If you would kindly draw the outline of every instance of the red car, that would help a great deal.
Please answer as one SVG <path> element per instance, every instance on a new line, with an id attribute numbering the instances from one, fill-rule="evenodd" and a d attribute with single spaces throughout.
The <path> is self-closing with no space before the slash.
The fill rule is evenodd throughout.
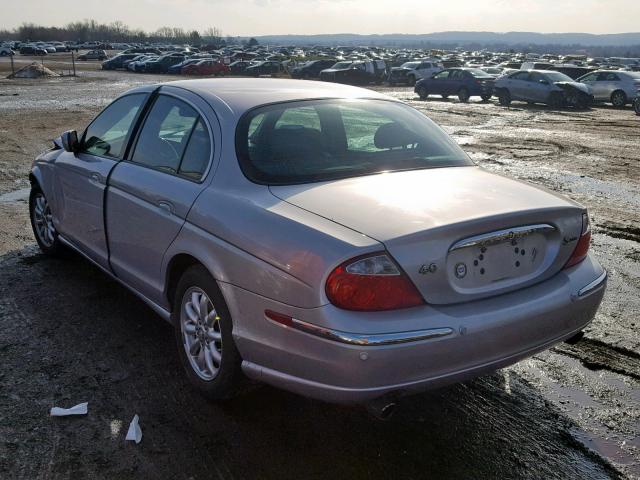
<path id="1" fill-rule="evenodd" d="M 183 67 L 181 73 L 188 75 L 224 75 L 230 72 L 230 68 L 223 63 L 215 60 L 204 59 L 196 63 L 187 65 Z"/>

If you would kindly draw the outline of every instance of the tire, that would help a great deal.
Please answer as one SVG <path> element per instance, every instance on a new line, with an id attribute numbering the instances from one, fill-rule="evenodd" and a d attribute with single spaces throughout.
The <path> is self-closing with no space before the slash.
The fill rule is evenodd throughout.
<path id="1" fill-rule="evenodd" d="M 427 90 L 424 86 L 421 85 L 417 87 L 416 92 L 421 100 L 425 100 L 428 98 L 429 94 Z"/>
<path id="2" fill-rule="evenodd" d="M 510 92 L 506 89 L 498 91 L 498 100 L 501 106 L 508 106 L 510 105 L 512 100 L 511 97 Z"/>
<path id="3" fill-rule="evenodd" d="M 459 101 L 463 103 L 467 103 L 469 100 L 470 94 L 469 96 L 469 91 L 464 87 L 458 91 L 458 97 Z"/>
<path id="4" fill-rule="evenodd" d="M 8 53 L 4 51 L 2 52 L 0 52 L 0 56 L 4 56 L 3 57 L 8 55 Z"/>
<path id="5" fill-rule="evenodd" d="M 491 99 L 492 95 L 482 95 L 481 98 L 483 102 L 487 102 Z"/>
<path id="6" fill-rule="evenodd" d="M 34 235 L 41 251 L 45 254 L 55 256 L 61 254 L 65 248 L 61 242 L 52 220 L 52 213 L 48 202 L 41 188 L 37 185 L 33 185 L 31 189 L 29 200 L 29 206 L 30 220 Z"/>
<path id="7" fill-rule="evenodd" d="M 224 298 L 215 280 L 203 266 L 197 265 L 188 269 L 179 280 L 175 293 L 172 317 L 175 329 L 175 336 L 179 357 L 190 383 L 203 395 L 210 400 L 218 401 L 232 398 L 240 392 L 245 380 L 241 370 L 241 358 L 232 336 L 232 320 Z M 197 315 L 202 305 L 207 309 L 204 316 Z M 193 300 L 202 300 L 193 307 Z M 193 328 L 193 333 L 188 332 Z"/>
<path id="8" fill-rule="evenodd" d="M 625 92 L 621 90 L 617 90 L 612 93 L 610 98 L 612 105 L 616 108 L 624 108 L 624 107 L 627 103 L 627 96 Z"/>
<path id="9" fill-rule="evenodd" d="M 636 115 L 640 116 L 640 97 L 638 97 L 634 102 L 633 106 L 635 111 Z"/>
<path id="10" fill-rule="evenodd" d="M 549 96 L 548 105 L 553 108 L 560 108 L 563 106 L 564 102 L 564 98 L 560 92 L 551 92 Z"/>

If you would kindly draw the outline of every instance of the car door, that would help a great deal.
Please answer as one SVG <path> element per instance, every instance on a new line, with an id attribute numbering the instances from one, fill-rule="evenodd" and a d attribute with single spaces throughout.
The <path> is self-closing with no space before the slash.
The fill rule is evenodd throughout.
<path id="1" fill-rule="evenodd" d="M 529 72 L 523 71 L 515 74 L 510 77 L 509 81 L 508 88 L 511 94 L 512 99 L 525 100 L 529 100 L 528 96 L 529 76 Z"/>
<path id="2" fill-rule="evenodd" d="M 598 90 L 598 83 L 597 81 L 599 73 L 594 72 L 580 78 L 579 81 L 591 87 L 595 100 L 599 101 L 603 99 Z"/>
<path id="3" fill-rule="evenodd" d="M 454 95 L 458 93 L 463 84 L 464 80 L 464 70 L 453 70 L 445 83 L 444 93 L 448 95 Z"/>
<path id="4" fill-rule="evenodd" d="M 528 94 L 529 100 L 536 102 L 544 102 L 548 101 L 548 99 L 551 87 L 551 82 L 541 74 L 537 72 L 531 72 L 529 77 L 528 84 Z"/>
<path id="5" fill-rule="evenodd" d="M 147 114 L 129 155 L 114 170 L 110 178 L 107 194 L 106 222 L 107 226 L 111 269 L 120 279 L 153 301 L 161 302 L 164 284 L 160 274 L 163 255 L 178 234 L 194 201 L 205 187 L 204 181 L 213 157 L 213 145 L 210 121 L 202 112 L 208 108 L 199 97 L 175 88 L 163 86 Z"/>
<path id="6" fill-rule="evenodd" d="M 445 84 L 451 72 L 450 70 L 445 70 L 435 75 L 430 79 L 428 81 L 427 86 L 429 93 L 443 95 L 446 86 Z"/>
<path id="7" fill-rule="evenodd" d="M 106 183 L 111 171 L 123 156 L 132 131 L 149 93 L 133 93 L 119 98 L 112 103 L 97 116 L 86 129 L 81 138 L 78 153 L 62 152 L 55 163 L 55 184 L 56 213 L 55 226 L 62 236 L 103 267 L 108 267 L 108 252 L 105 233 L 103 212 Z"/>
<path id="8" fill-rule="evenodd" d="M 603 75 L 602 81 L 597 82 L 602 91 L 602 98 L 607 101 L 609 101 L 613 92 L 617 90 L 624 90 L 620 77 L 617 73 L 613 72 L 607 72 L 600 74 Z"/>

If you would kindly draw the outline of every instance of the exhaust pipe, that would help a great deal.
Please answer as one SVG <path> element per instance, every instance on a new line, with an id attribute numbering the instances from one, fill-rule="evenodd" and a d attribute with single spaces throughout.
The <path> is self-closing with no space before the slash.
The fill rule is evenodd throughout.
<path id="1" fill-rule="evenodd" d="M 397 410 L 397 405 L 396 401 L 392 400 L 382 397 L 383 398 L 376 399 L 366 405 L 366 408 L 370 415 L 381 421 L 386 421 L 390 419 Z"/>

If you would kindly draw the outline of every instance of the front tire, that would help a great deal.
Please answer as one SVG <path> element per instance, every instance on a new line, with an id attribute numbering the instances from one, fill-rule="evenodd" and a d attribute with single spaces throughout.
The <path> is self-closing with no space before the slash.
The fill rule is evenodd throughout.
<path id="1" fill-rule="evenodd" d="M 498 100 L 501 106 L 508 106 L 510 105 L 512 101 L 511 96 L 509 91 L 505 89 L 506 90 L 500 90 L 498 94 Z"/>
<path id="2" fill-rule="evenodd" d="M 563 95 L 559 92 L 551 92 L 548 103 L 549 106 L 555 109 L 558 109 L 562 107 L 564 103 L 564 99 Z"/>
<path id="3" fill-rule="evenodd" d="M 612 104 L 615 108 L 623 108 L 627 103 L 627 96 L 625 92 L 621 90 L 618 90 L 613 92 L 610 99 Z"/>
<path id="4" fill-rule="evenodd" d="M 53 219 L 50 206 L 44 194 L 39 186 L 35 185 L 32 187 L 29 199 L 29 208 L 31 224 L 38 245 L 42 252 L 48 255 L 58 255 L 65 249 L 59 238 L 58 233 L 53 223 Z"/>
<path id="5" fill-rule="evenodd" d="M 175 294 L 172 317 L 175 329 L 175 336 L 180 360 L 191 384 L 208 399 L 217 401 L 231 398 L 239 392 L 244 379 L 241 369 L 241 358 L 232 336 L 232 320 L 224 298 L 215 280 L 204 267 L 197 265 L 188 269 L 179 280 Z"/>

